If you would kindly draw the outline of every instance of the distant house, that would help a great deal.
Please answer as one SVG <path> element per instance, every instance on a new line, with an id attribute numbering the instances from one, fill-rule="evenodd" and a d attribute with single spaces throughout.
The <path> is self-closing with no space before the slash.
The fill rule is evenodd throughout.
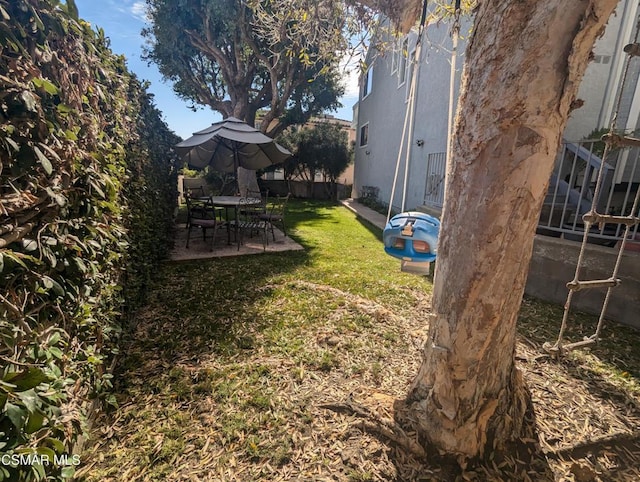
<path id="1" fill-rule="evenodd" d="M 328 114 L 325 114 L 312 118 L 303 128 L 315 126 L 322 123 L 327 123 L 339 125 L 343 131 L 346 131 L 349 149 L 350 148 L 355 145 L 356 131 L 351 121 L 340 119 Z M 354 181 L 354 163 L 352 162 L 342 174 L 338 180 L 339 183 L 346 186 L 352 186 Z M 315 181 L 317 182 L 321 182 L 325 181 L 320 173 L 317 173 Z"/>
<path id="2" fill-rule="evenodd" d="M 443 207 L 450 106 L 455 112 L 466 45 L 465 39 L 470 29 L 471 19 L 464 19 L 462 25 L 453 80 L 451 66 L 452 53 L 451 22 L 447 20 L 431 22 L 423 32 L 420 58 L 414 61 L 417 38 L 416 30 L 398 39 L 382 32 L 364 60 L 368 68 L 360 78 L 360 98 L 354 110 L 356 132 L 354 197 L 365 197 L 375 193 L 378 201 L 392 206 L 394 212 L 418 209 L 438 215 Z M 535 252 L 526 292 L 542 298 L 563 303 L 566 296 L 566 282 L 572 279 L 577 257 L 566 253 L 576 253 L 579 245 L 566 240 L 581 240 L 584 233 L 583 214 L 591 208 L 598 169 L 604 168 L 604 183 L 596 204 L 599 212 L 629 216 L 640 182 L 640 148 L 610 150 L 604 160 L 602 143 L 585 139 L 608 127 L 617 111 L 617 126 L 628 132 L 640 129 L 640 60 L 636 58 L 629 62 L 623 47 L 635 41 L 640 14 L 639 1 L 621 0 L 616 13 L 611 18 L 604 34 L 595 45 L 592 60 L 581 83 L 579 95 L 584 104 L 574 111 L 565 131 L 539 224 L 537 243 L 543 238 L 549 243 L 561 243 Z M 640 307 L 640 256 L 630 252 L 640 248 L 640 235 L 636 224 L 627 243 L 629 251 L 620 271 L 627 278 L 609 305 L 611 317 L 640 328 L 636 312 Z M 618 246 L 625 227 L 608 223 L 588 232 L 588 241 L 607 247 Z M 591 259 L 590 275 L 605 278 L 611 275 L 599 265 L 614 266 L 615 251 L 598 250 Z M 585 311 L 599 312 L 603 296 L 580 293 L 574 297 Z M 417 86 L 414 112 L 409 101 L 409 87 L 415 75 Z M 385 44 L 384 52 L 375 48 Z M 453 102 L 449 102 L 451 90 Z"/>

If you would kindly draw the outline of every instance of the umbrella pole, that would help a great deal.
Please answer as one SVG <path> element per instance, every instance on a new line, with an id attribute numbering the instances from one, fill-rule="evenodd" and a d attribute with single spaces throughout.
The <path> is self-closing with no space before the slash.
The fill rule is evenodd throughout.
<path id="1" fill-rule="evenodd" d="M 236 143 L 233 143 L 234 163 L 234 169 L 236 184 L 236 192 L 240 194 L 239 176 L 238 172 L 239 162 L 239 156 L 238 147 Z"/>

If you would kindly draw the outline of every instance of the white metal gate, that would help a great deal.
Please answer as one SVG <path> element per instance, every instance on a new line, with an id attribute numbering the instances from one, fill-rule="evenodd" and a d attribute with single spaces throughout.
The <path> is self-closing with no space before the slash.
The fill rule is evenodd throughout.
<path id="1" fill-rule="evenodd" d="M 446 152 L 428 153 L 427 164 L 427 168 L 424 199 L 424 204 L 427 205 L 440 208 L 443 206 L 445 181 L 446 163 Z"/>

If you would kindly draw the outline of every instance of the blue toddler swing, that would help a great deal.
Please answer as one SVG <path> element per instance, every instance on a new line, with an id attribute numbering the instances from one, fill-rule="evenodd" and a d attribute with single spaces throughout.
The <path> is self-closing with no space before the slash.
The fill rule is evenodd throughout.
<path id="1" fill-rule="evenodd" d="M 384 249 L 386 253 L 401 260 L 401 271 L 417 274 L 429 274 L 430 263 L 436 259 L 436 252 L 440 223 L 438 219 L 422 212 L 405 212 L 396 215 L 389 220 L 383 232 Z"/>
<path id="2" fill-rule="evenodd" d="M 413 130 L 417 80 L 419 73 L 422 38 L 426 17 L 426 0 L 423 5 L 423 9 L 413 61 L 417 66 L 415 75 L 412 75 L 402 137 L 402 144 L 399 150 L 386 225 L 383 234 L 384 249 L 386 253 L 401 260 L 401 271 L 424 275 L 429 274 L 431 262 L 435 261 L 440 224 L 438 219 L 425 213 L 412 211 L 399 213 L 391 218 L 391 208 L 397 182 L 400 163 L 408 124 L 411 135 Z M 453 44 L 451 64 L 449 102 L 449 113 L 447 139 L 447 157 L 450 153 L 452 131 L 454 84 L 459 30 L 460 0 L 455 0 L 455 13 L 452 34 Z M 407 183 L 408 167 L 411 149 L 411 142 L 407 142 L 406 162 L 404 177 L 404 190 L 402 200 L 402 208 L 404 211 Z"/>

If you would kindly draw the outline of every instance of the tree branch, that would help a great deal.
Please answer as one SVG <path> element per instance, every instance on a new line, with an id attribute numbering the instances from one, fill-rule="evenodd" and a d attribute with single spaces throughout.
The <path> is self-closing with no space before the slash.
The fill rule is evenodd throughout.
<path id="1" fill-rule="evenodd" d="M 10 244 L 14 242 L 18 241 L 22 239 L 29 234 L 34 227 L 36 223 L 28 223 L 21 226 L 16 227 L 13 231 L 7 234 L 0 237 L 0 248 L 6 248 Z"/>

